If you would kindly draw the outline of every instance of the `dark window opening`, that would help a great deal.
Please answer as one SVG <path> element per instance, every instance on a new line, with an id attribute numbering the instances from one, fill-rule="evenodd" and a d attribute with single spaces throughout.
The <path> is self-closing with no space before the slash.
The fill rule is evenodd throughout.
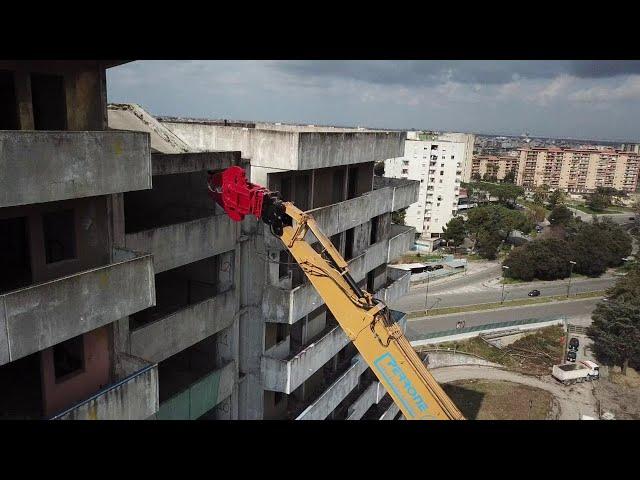
<path id="1" fill-rule="evenodd" d="M 354 167 L 349 169 L 348 184 L 348 199 L 356 198 L 358 189 L 357 190 L 358 180 L 358 167 Z"/>
<path id="2" fill-rule="evenodd" d="M 28 225 L 25 217 L 20 217 L 0 220 L 0 294 L 7 291 L 16 289 L 30 284 L 32 280 L 30 254 L 28 238 Z"/>
<path id="3" fill-rule="evenodd" d="M 282 250 L 279 254 L 279 277 L 280 279 L 288 277 L 290 259 L 290 254 L 286 250 Z"/>
<path id="4" fill-rule="evenodd" d="M 281 198 L 285 201 L 291 201 L 292 199 L 292 186 L 291 177 L 283 177 L 281 180 L 281 189 L 280 187 Z"/>
<path id="5" fill-rule="evenodd" d="M 295 195 L 294 204 L 301 210 L 305 211 L 310 209 L 310 187 L 311 175 L 307 174 L 302 175 L 297 175 L 295 178 Z"/>
<path id="6" fill-rule="evenodd" d="M 130 329 L 134 330 L 189 306 L 201 302 L 218 294 L 218 257 L 210 257 L 196 262 L 156 274 L 155 278 L 156 300 L 156 305 L 136 313 L 130 316 Z"/>
<path id="7" fill-rule="evenodd" d="M 53 348 L 55 378 L 57 382 L 63 380 L 70 375 L 81 372 L 84 368 L 84 338 L 82 334 L 78 336 L 56 345 Z"/>
<path id="8" fill-rule="evenodd" d="M 346 260 L 351 260 L 349 259 L 353 258 L 354 236 L 355 229 L 353 228 L 348 230 L 347 230 L 345 234 L 346 238 L 345 239 L 345 255 L 344 255 Z"/>
<path id="9" fill-rule="evenodd" d="M 281 342 L 285 340 L 289 334 L 288 329 L 289 331 L 289 325 L 287 324 L 277 323 L 276 326 L 276 344 Z"/>
<path id="10" fill-rule="evenodd" d="M 70 259 L 76 258 L 75 221 L 74 210 L 63 210 L 65 211 L 52 212 L 43 214 L 43 227 L 45 247 L 46 262 L 48 264 Z"/>
<path id="11" fill-rule="evenodd" d="M 19 123 L 17 105 L 17 99 L 15 91 L 15 85 L 13 72 L 5 71 L 0 71 L 0 130 L 16 130 L 20 128 Z"/>
<path id="12" fill-rule="evenodd" d="M 67 130 L 67 117 L 64 78 L 59 75 L 31 74 L 31 86 L 33 109 L 34 126 L 35 130 Z"/>
<path id="13" fill-rule="evenodd" d="M 366 284 L 366 288 L 369 293 L 373 293 L 374 291 L 375 271 L 374 269 L 367 274 Z"/>
<path id="14" fill-rule="evenodd" d="M 378 230 L 380 219 L 380 217 L 375 217 L 371 220 L 370 239 L 370 245 L 372 245 L 378 241 Z"/>
<path id="15" fill-rule="evenodd" d="M 336 203 L 340 202 L 344 200 L 344 174 L 345 174 L 344 170 L 338 170 L 333 173 L 332 194 L 332 203 Z"/>
<path id="16" fill-rule="evenodd" d="M 285 394 L 281 392 L 274 392 L 274 405 L 277 405 L 281 403 L 284 398 Z"/>
<path id="17" fill-rule="evenodd" d="M 330 240 L 338 252 L 340 252 L 341 248 L 341 232 L 330 237 Z"/>
<path id="18" fill-rule="evenodd" d="M 11 419 L 26 419 L 37 420 L 41 419 L 43 414 L 42 403 L 41 370 L 41 354 L 38 352 L 9 363 L 0 367 L 0 405 L 0 420 Z"/>

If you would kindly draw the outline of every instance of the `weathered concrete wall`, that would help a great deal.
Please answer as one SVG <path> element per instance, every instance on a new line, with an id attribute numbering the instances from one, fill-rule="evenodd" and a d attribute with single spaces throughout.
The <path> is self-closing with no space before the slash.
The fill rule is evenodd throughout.
<path id="1" fill-rule="evenodd" d="M 375 176 L 373 180 L 374 189 L 391 188 L 393 189 L 393 198 L 392 211 L 396 211 L 405 208 L 418 201 L 419 197 L 420 182 L 416 180 L 402 179 L 398 178 L 380 177 Z"/>
<path id="2" fill-rule="evenodd" d="M 298 166 L 300 170 L 378 161 L 403 155 L 404 150 L 404 143 L 406 134 L 402 132 L 364 132 L 360 133 L 352 132 L 300 132 L 299 137 L 299 157 Z"/>
<path id="3" fill-rule="evenodd" d="M 240 227 L 226 215 L 218 215 L 182 223 L 174 224 L 149 230 L 126 234 L 126 247 L 131 250 L 153 254 L 155 272 L 158 273 L 184 265 L 234 249 Z"/>
<path id="4" fill-rule="evenodd" d="M 374 404 L 378 404 L 386 393 L 386 391 L 382 385 L 377 381 L 373 381 L 366 389 L 348 409 L 348 413 L 347 420 L 357 420 L 361 419 L 370 407 Z"/>
<path id="5" fill-rule="evenodd" d="M 261 365 L 263 385 L 265 389 L 281 392 L 288 394 L 292 392 L 350 342 L 339 325 L 316 342 L 310 345 L 290 360 L 284 361 L 263 356 Z"/>
<path id="6" fill-rule="evenodd" d="M 170 154 L 154 153 L 151 157 L 153 175 L 163 175 L 212 170 L 222 170 L 239 163 L 240 159 L 240 152 L 236 151 L 217 151 L 215 152 L 197 152 Z"/>
<path id="7" fill-rule="evenodd" d="M 68 339 L 110 323 L 155 304 L 154 276 L 151 256 L 147 255 L 82 272 L 55 280 L 11 292 L 0 296 L 0 325 L 5 327 L 0 335 L 0 365 L 45 349 Z"/>
<path id="8" fill-rule="evenodd" d="M 425 362 L 429 369 L 433 369 L 442 367 L 453 366 L 472 365 L 489 366 L 499 368 L 503 367 L 501 365 L 488 361 L 470 354 L 466 354 L 457 352 L 437 351 L 427 351 L 428 358 Z"/>
<path id="9" fill-rule="evenodd" d="M 392 403 L 388 409 L 380 416 L 379 420 L 394 420 L 395 417 L 398 413 L 400 411 L 398 406 L 394 403 Z"/>
<path id="10" fill-rule="evenodd" d="M 236 310 L 234 291 L 232 290 L 185 308 L 131 332 L 130 336 L 131 348 L 131 354 L 155 362 L 159 362 L 228 327 L 233 323 Z"/>
<path id="11" fill-rule="evenodd" d="M 158 374 L 157 365 L 148 365 L 137 372 L 115 383 L 81 403 L 53 418 L 59 420 L 143 420 L 155 414 L 158 410 Z"/>
<path id="12" fill-rule="evenodd" d="M 151 158 L 148 134 L 135 132 L 99 131 L 74 132 L 16 131 L 0 131 L 0 207 L 47 202 L 151 188 Z"/>
<path id="13" fill-rule="evenodd" d="M 295 420 L 324 420 L 342 401 L 358 384 L 360 377 L 368 367 L 359 354 L 353 360 L 352 365 L 322 393 L 320 397 L 305 409 Z"/>
<path id="14" fill-rule="evenodd" d="M 404 253 L 409 252 L 415 241 L 415 228 L 398 225 L 391 225 L 391 231 L 389 241 L 388 261 L 390 262 L 395 260 L 402 256 Z"/>
<path id="15" fill-rule="evenodd" d="M 399 272 L 403 272 L 396 277 L 398 278 L 388 277 L 391 281 L 386 287 L 384 293 L 384 297 L 381 297 L 378 293 L 377 298 L 383 298 L 387 304 L 393 302 L 398 299 L 407 294 L 409 290 L 411 276 L 410 272 L 399 271 Z M 398 271 L 398 270 L 393 268 L 388 268 L 387 273 Z"/>

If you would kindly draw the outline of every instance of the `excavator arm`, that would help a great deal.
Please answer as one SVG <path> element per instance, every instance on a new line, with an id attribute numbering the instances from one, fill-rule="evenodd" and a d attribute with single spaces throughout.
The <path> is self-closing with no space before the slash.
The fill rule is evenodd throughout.
<path id="1" fill-rule="evenodd" d="M 396 323 L 391 319 L 389 310 L 384 303 L 359 287 L 349 273 L 348 264 L 320 229 L 312 216 L 296 208 L 292 203 L 281 201 L 276 193 L 247 181 L 243 168 L 233 166 L 220 173 L 209 173 L 209 194 L 227 213 L 233 220 L 240 221 L 248 214 L 253 215 L 269 225 L 273 234 L 279 237 L 314 286 L 337 321 L 403 413 L 406 419 L 413 420 L 442 419 L 464 419 L 462 414 L 428 371 Z M 318 240 L 319 244 L 315 249 L 305 238 L 308 231 Z"/>

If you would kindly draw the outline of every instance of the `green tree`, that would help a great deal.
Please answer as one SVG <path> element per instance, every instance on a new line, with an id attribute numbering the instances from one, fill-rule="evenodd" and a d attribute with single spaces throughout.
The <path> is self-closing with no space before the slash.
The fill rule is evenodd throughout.
<path id="1" fill-rule="evenodd" d="M 549 222 L 553 225 L 560 225 L 564 226 L 568 225 L 571 221 L 573 217 L 573 213 L 569 209 L 563 205 L 557 205 L 551 212 L 549 216 Z"/>
<path id="2" fill-rule="evenodd" d="M 607 268 L 621 265 L 625 261 L 621 260 L 629 255 L 632 247 L 629 235 L 619 226 L 609 220 L 601 221 L 596 220 L 591 223 L 582 222 L 577 224 L 575 232 L 569 231 L 569 242 L 576 261 L 576 272 L 593 277 L 601 275 Z"/>
<path id="3" fill-rule="evenodd" d="M 557 189 L 549 195 L 548 200 L 549 205 L 552 209 L 559 205 L 565 204 L 566 200 L 566 194 L 561 190 Z"/>
<path id="4" fill-rule="evenodd" d="M 501 235 L 497 231 L 481 230 L 477 238 L 477 250 L 479 255 L 486 259 L 493 260 L 497 258 L 498 249 L 503 242 Z"/>
<path id="5" fill-rule="evenodd" d="M 594 193 L 590 195 L 587 205 L 590 209 L 597 212 L 601 212 L 605 210 L 611 203 L 611 197 L 607 195 L 600 193 Z"/>
<path id="6" fill-rule="evenodd" d="M 536 188 L 533 195 L 533 202 L 538 205 L 544 206 L 544 204 L 547 200 L 548 194 L 547 190 L 544 185 Z"/>
<path id="7" fill-rule="evenodd" d="M 609 366 L 620 366 L 622 373 L 626 375 L 629 364 L 637 369 L 640 364 L 640 273 L 637 269 L 630 272 L 607 291 L 608 301 L 598 303 L 592 317 L 592 324 L 587 330 L 587 334 L 593 343 L 591 348 L 596 358 L 601 364 Z"/>
<path id="8" fill-rule="evenodd" d="M 527 281 L 535 279 L 544 280 L 554 280 L 568 277 L 570 269 L 571 252 L 568 243 L 563 240 L 546 239 L 534 241 L 516 248 L 511 251 L 504 264 L 510 268 L 504 272 L 506 276 Z"/>
<path id="9" fill-rule="evenodd" d="M 545 208 L 540 205 L 534 204 L 527 208 L 527 215 L 531 222 L 538 223 L 544 221 L 546 213 Z"/>
<path id="10" fill-rule="evenodd" d="M 516 182 L 517 171 L 515 167 L 514 167 L 506 173 L 504 178 L 502 182 L 507 183 L 515 184 Z"/>
<path id="11" fill-rule="evenodd" d="M 492 259 L 496 257 L 497 249 L 502 242 L 506 241 L 510 233 L 515 230 L 519 230 L 526 234 L 534 228 L 534 224 L 528 217 L 518 210 L 512 210 L 501 205 L 486 205 L 470 210 L 468 214 L 467 226 L 467 230 L 471 236 L 480 255 L 486 258 Z"/>
<path id="12" fill-rule="evenodd" d="M 443 237 L 447 242 L 447 244 L 452 243 L 454 248 L 454 253 L 463 242 L 466 236 L 466 230 L 465 221 L 462 216 L 457 216 L 452 218 L 443 229 Z"/>
<path id="13" fill-rule="evenodd" d="M 391 217 L 392 223 L 394 223 L 400 225 L 405 225 L 406 210 L 408 209 L 404 208 L 397 211 L 393 212 L 392 211 Z"/>

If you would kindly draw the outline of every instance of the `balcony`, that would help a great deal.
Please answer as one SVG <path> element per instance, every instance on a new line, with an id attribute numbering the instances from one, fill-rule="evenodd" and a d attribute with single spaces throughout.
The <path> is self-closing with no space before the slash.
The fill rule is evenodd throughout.
<path id="1" fill-rule="evenodd" d="M 113 263 L 0 295 L 0 361 L 1 365 L 47 348 L 74 337 L 118 320 L 155 304 L 154 272 L 151 255 L 139 255 L 125 250 L 115 249 Z"/>
<path id="2" fill-rule="evenodd" d="M 415 228 L 401 225 L 392 224 L 391 228 L 387 261 L 390 262 L 398 258 L 405 253 L 409 251 L 414 244 L 415 240 Z"/>
<path id="3" fill-rule="evenodd" d="M 162 317 L 130 332 L 131 353 L 154 362 L 159 362 L 230 326 L 233 322 L 237 309 L 237 301 L 234 289 L 225 292 Z"/>
<path id="4" fill-rule="evenodd" d="M 358 385 L 360 377 L 369 366 L 362 359 L 360 355 L 356 355 L 348 369 L 341 375 L 310 405 L 296 417 L 296 420 L 323 420 L 330 415 L 333 411 L 352 390 Z"/>
<path id="5" fill-rule="evenodd" d="M 147 189 L 151 189 L 151 157 L 148 133 L 117 131 L 0 131 L 0 208 L 12 206 L 47 202 Z"/>
<path id="6" fill-rule="evenodd" d="M 127 234 L 125 239 L 126 247 L 133 250 L 147 252 L 153 254 L 154 270 L 158 273 L 184 265 L 234 249 L 237 236 L 238 224 L 230 219 L 227 215 L 218 215 Z"/>
<path id="7" fill-rule="evenodd" d="M 385 287 L 376 292 L 376 297 L 388 304 L 398 299 L 407 294 L 410 286 L 411 272 L 391 267 L 387 268 L 388 281 Z"/>
<path id="8" fill-rule="evenodd" d="M 122 355 L 122 363 L 125 370 L 123 377 L 104 389 L 82 402 L 53 417 L 52 420 L 143 420 L 155 414 L 158 410 L 158 375 L 157 364 L 151 364 L 140 359 L 126 355 Z"/>
<path id="9" fill-rule="evenodd" d="M 266 285 L 262 308 L 266 321 L 292 324 L 324 303 L 313 285 L 306 280 L 305 283 L 291 290 L 284 289 L 271 285 Z M 368 272 L 381 265 L 388 262 L 389 240 L 384 240 L 369 247 L 365 252 L 349 261 L 349 269 L 352 277 L 358 282 L 365 278 Z"/>
<path id="10" fill-rule="evenodd" d="M 309 345 L 290 359 L 279 359 L 262 355 L 261 366 L 263 385 L 265 389 L 290 394 L 350 342 L 340 326 L 336 325 L 317 341 Z"/>
<path id="11" fill-rule="evenodd" d="M 380 382 L 375 381 L 370 384 L 351 406 L 348 408 L 347 415 L 347 420 L 357 420 L 361 419 L 370 407 L 374 404 L 378 404 L 387 392 Z"/>
<path id="12" fill-rule="evenodd" d="M 223 367 L 206 375 L 181 392 L 173 396 L 161 404 L 154 419 L 159 420 L 194 420 L 199 418 L 231 395 L 233 390 L 235 375 L 235 362 L 231 361 Z"/>

